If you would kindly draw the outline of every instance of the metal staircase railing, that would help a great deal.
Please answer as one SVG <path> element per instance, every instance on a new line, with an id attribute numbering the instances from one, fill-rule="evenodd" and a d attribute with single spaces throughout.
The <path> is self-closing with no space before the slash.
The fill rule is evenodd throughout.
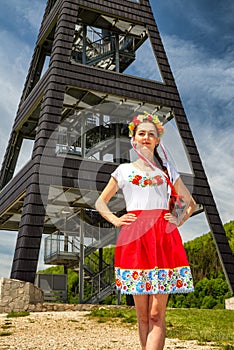
<path id="1" fill-rule="evenodd" d="M 115 282 L 112 282 L 112 283 L 108 285 L 104 288 L 102 289 L 98 292 L 93 294 L 91 298 L 86 299 L 85 303 L 90 304 L 97 304 L 101 302 L 107 297 L 112 294 L 115 290 Z"/>
<path id="2" fill-rule="evenodd" d="M 98 227 L 93 227 L 92 229 L 95 233 L 91 239 L 89 231 L 89 243 L 86 243 L 83 248 L 84 264 L 83 263 L 84 284 L 88 284 L 88 297 L 82 302 L 87 303 L 94 303 L 102 301 L 104 298 L 113 293 L 114 289 L 114 278 L 113 257 L 107 262 L 103 260 L 99 260 L 100 258 L 97 250 L 106 246 L 115 244 L 117 232 L 116 228 L 110 228 L 110 232 L 106 235 L 101 236 Z M 44 260 L 46 264 L 63 265 L 71 268 L 80 273 L 80 266 L 81 246 L 80 237 L 72 232 L 67 232 L 65 233 L 57 230 L 52 234 L 46 237 L 45 239 Z M 91 225 L 87 225 L 88 228 Z"/>
<path id="3" fill-rule="evenodd" d="M 96 250 L 104 246 L 104 247 L 113 244 L 116 240 L 116 229 L 112 229 L 109 234 L 104 236 L 102 239 L 97 240 L 91 244 L 85 247 L 84 253 L 85 257 L 92 253 Z"/>
<path id="4" fill-rule="evenodd" d="M 85 64 L 105 69 L 115 70 L 117 65 L 116 60 L 116 51 L 118 50 L 120 57 L 120 65 L 123 67 L 119 70 L 124 71 L 135 59 L 135 55 L 136 47 L 135 38 L 123 34 L 116 36 L 118 35 L 112 35 L 104 36 L 100 33 L 96 32 L 94 28 L 90 27 L 90 31 L 93 32 L 98 39 L 93 41 L 91 38 L 93 33 L 89 33 L 89 37 L 86 35 L 84 48 L 84 35 L 81 27 L 77 32 L 76 37 L 74 41 L 72 52 L 72 59 L 76 62 Z M 124 60 L 121 60 L 121 56 L 124 56 Z"/>
<path id="5" fill-rule="evenodd" d="M 101 301 L 111 294 L 113 293 L 115 286 L 114 280 L 114 276 L 113 261 L 109 264 L 104 263 L 106 264 L 105 265 L 100 272 L 98 272 L 94 275 L 92 277 L 89 282 L 89 284 L 90 290 L 89 295 L 84 301 L 84 303 L 97 303 Z"/>

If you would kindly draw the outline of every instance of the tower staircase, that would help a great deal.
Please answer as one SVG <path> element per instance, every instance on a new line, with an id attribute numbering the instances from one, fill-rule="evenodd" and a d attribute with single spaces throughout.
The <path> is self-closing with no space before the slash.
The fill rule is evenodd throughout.
<path id="1" fill-rule="evenodd" d="M 146 38 L 146 35 L 139 36 L 131 34 L 131 26 L 126 30 L 124 34 L 116 32 L 112 32 L 105 29 L 98 30 L 90 26 L 77 25 L 74 37 L 71 60 L 72 59 L 73 63 L 80 63 L 108 70 L 121 72 L 125 71 L 134 61 L 136 57 L 135 54 L 136 50 L 140 47 Z M 105 21 L 105 25 L 108 27 L 112 25 L 106 16 Z"/>
<path id="2" fill-rule="evenodd" d="M 100 229 L 100 222 L 98 226 L 91 225 L 88 222 L 83 225 L 76 226 L 76 230 L 69 231 L 69 217 L 66 217 L 66 224 L 61 227 L 61 230 L 57 230 L 45 238 L 44 260 L 45 264 L 59 265 L 63 265 L 67 271 L 69 267 L 80 275 L 80 271 L 82 270 L 84 285 L 84 292 L 82 296 L 79 292 L 79 299 L 80 303 L 100 303 L 108 296 L 114 293 L 115 289 L 113 259 L 113 247 L 115 244 L 117 237 L 118 231 L 115 227 L 110 227 L 107 234 L 103 235 Z M 103 247 L 108 247 L 111 251 L 106 260 L 103 256 Z M 90 219 L 88 215 L 84 215 L 88 218 Z"/>

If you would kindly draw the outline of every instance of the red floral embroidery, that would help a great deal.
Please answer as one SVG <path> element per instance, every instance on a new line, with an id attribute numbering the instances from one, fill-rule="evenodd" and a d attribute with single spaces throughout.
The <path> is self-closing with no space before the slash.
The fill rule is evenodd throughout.
<path id="1" fill-rule="evenodd" d="M 146 291 L 149 291 L 151 288 L 151 284 L 148 282 L 146 282 Z"/>
<path id="2" fill-rule="evenodd" d="M 188 266 L 171 269 L 160 269 L 156 268 L 149 270 L 128 270 L 116 268 L 116 280 L 117 288 L 125 294 L 152 294 L 163 293 L 190 292 L 194 290 L 192 277 L 190 269 Z"/>
<path id="3" fill-rule="evenodd" d="M 145 176 L 143 177 L 137 174 L 134 174 L 134 171 L 133 174 L 129 175 L 129 181 L 133 183 L 132 184 L 143 187 L 150 186 L 158 186 L 163 184 L 164 182 L 162 176 L 158 175 L 157 175 L 153 177 L 147 177 Z"/>
<path id="4" fill-rule="evenodd" d="M 179 289 L 180 288 L 183 286 L 183 282 L 180 280 L 179 279 L 176 283 L 176 285 Z"/>
<path id="5" fill-rule="evenodd" d="M 144 185 L 152 185 L 153 181 L 149 178 L 145 180 L 144 181 Z"/>
<path id="6" fill-rule="evenodd" d="M 121 279 L 116 279 L 116 286 L 120 288 L 121 288 L 122 284 L 120 280 Z"/>
<path id="7" fill-rule="evenodd" d="M 171 279 L 172 274 L 173 276 L 173 271 L 171 270 L 168 271 L 168 275 Z"/>
<path id="8" fill-rule="evenodd" d="M 157 185 L 159 185 L 163 184 L 163 180 L 161 176 L 159 175 L 155 176 L 154 178 L 156 181 Z"/>
<path id="9" fill-rule="evenodd" d="M 135 175 L 132 181 L 133 184 L 138 185 L 139 185 L 139 183 L 142 178 L 143 177 L 139 175 Z"/>

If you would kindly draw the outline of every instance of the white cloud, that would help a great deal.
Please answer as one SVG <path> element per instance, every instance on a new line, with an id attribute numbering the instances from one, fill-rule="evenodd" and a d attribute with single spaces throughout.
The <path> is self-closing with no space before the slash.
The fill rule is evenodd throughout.
<path id="1" fill-rule="evenodd" d="M 136 54 L 136 58 L 134 62 L 125 70 L 125 74 L 129 74 L 135 76 L 147 79 L 155 80 L 161 82 L 162 82 L 162 78 L 159 70 L 158 67 L 155 56 L 152 49 L 149 39 L 148 38 L 138 50 Z"/>
<path id="2" fill-rule="evenodd" d="M 218 103 L 228 103 L 233 99 L 234 77 L 234 70 L 231 66 L 232 59 L 230 54 L 223 58 L 215 58 L 209 57 L 203 49 L 190 42 L 182 40 L 174 36 L 165 36 L 164 38 L 166 50 L 170 59 L 169 59 L 177 85 L 184 100 L 188 100 L 194 102 L 195 98 L 201 105 L 202 101 L 204 105 L 206 101 L 210 108 L 214 107 Z"/>
<path id="3" fill-rule="evenodd" d="M 172 66 L 174 71 L 174 75 L 192 130 L 205 170 L 209 182 L 219 211 L 224 222 L 233 219 L 233 205 L 229 197 L 233 195 L 233 188 L 232 183 L 234 175 L 234 171 L 232 166 L 234 150 L 233 141 L 233 122 L 232 113 L 234 105 L 233 99 L 234 83 L 234 70 L 231 66 L 230 56 L 220 59 L 209 58 L 204 51 L 197 46 L 174 37 L 166 37 L 165 41 Z"/>
<path id="4" fill-rule="evenodd" d="M 0 268 L 0 277 L 10 278 L 11 267 L 13 259 L 15 245 L 17 236 L 15 232 L 1 231 L 0 234 L 0 259 L 1 263 Z"/>
<path id="5" fill-rule="evenodd" d="M 42 16 L 45 9 L 45 7 L 46 1 L 36 0 L 33 1 L 33 6 L 32 8 L 31 0 L 24 0 L 24 7 L 16 0 L 18 6 L 16 7 L 22 17 L 30 24 L 32 28 L 36 31 L 38 30 L 38 20 L 43 17 Z M 28 31 L 28 27 L 26 30 Z"/>
<path id="6" fill-rule="evenodd" d="M 213 194 L 220 214 L 224 223 L 232 219 L 233 219 L 233 202 L 229 199 L 233 197 L 233 188 L 232 184 L 234 175 L 233 162 L 234 147 L 232 137 L 230 131 L 220 129 L 210 126 L 210 128 L 203 128 L 197 123 L 196 123 L 199 130 L 197 138 L 200 155 L 202 159 L 211 188 Z"/>
<path id="7" fill-rule="evenodd" d="M 0 54 L 0 74 L 1 102 L 1 109 L 10 114 L 11 113 L 15 112 L 23 87 L 23 84 L 26 77 L 27 68 L 28 68 L 32 53 L 32 49 L 27 45 L 16 38 L 9 33 L 5 31 L 0 31 L 0 46 L 6 48 Z"/>
<path id="8" fill-rule="evenodd" d="M 0 88 L 1 92 L 0 101 L 0 116 L 1 120 L 0 137 L 0 162 L 2 161 L 9 138 L 9 137 L 14 120 L 26 77 L 27 71 L 31 58 L 31 48 L 23 43 L 7 32 L 1 31 L 0 34 L 0 46 L 6 49 L 0 53 Z"/>
<path id="9" fill-rule="evenodd" d="M 6 14 L 10 14 L 12 19 L 12 27 L 14 27 L 14 23 L 16 25 L 18 30 L 18 34 L 30 33 L 32 31 L 36 33 L 38 29 L 38 25 L 43 14 L 46 4 L 46 0 L 33 0 L 33 7 L 31 0 L 25 0 L 22 2 L 18 0 L 12 0 L 10 1 L 6 0 L 2 0 L 1 6 L 3 10 Z"/>
<path id="10" fill-rule="evenodd" d="M 10 278 L 11 268 L 13 260 L 15 247 L 18 233 L 14 231 L 11 232 L 7 231 L 1 231 L 0 234 L 0 262 L 1 260 L 0 269 L 0 277 Z M 41 246 L 39 257 L 38 266 L 38 270 L 41 270 L 51 266 L 44 264 L 44 237 L 43 235 Z"/>
<path id="11" fill-rule="evenodd" d="M 182 225 L 179 229 L 183 242 L 185 242 L 189 241 L 210 231 L 210 229 L 204 212 L 192 217 Z"/>

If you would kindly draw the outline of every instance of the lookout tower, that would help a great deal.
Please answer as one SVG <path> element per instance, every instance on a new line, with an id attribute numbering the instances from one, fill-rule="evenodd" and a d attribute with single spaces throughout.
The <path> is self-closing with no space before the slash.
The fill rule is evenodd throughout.
<path id="1" fill-rule="evenodd" d="M 102 248 L 115 243 L 117 230 L 101 218 L 94 208 L 96 198 L 107 182 L 111 173 L 119 163 L 129 161 L 131 157 L 127 126 L 133 115 L 145 111 L 156 112 L 167 128 L 172 123 L 186 159 L 189 171 L 179 170 L 184 181 L 190 189 L 198 205 L 195 214 L 205 212 L 230 289 L 233 294 L 234 284 L 233 257 L 192 134 L 165 52 L 151 8 L 149 0 L 120 0 L 116 1 L 98 0 L 48 0 L 34 51 L 2 166 L 0 177 L 0 229 L 19 231 L 12 265 L 11 278 L 34 282 L 42 236 L 47 235 L 45 242 L 45 262 L 49 264 L 59 264 L 76 269 L 79 273 L 79 287 L 80 301 L 84 303 L 84 281 L 88 281 L 92 290 L 88 302 L 98 302 L 113 291 L 112 261 L 103 261 Z M 33 140 L 33 151 L 28 163 L 15 175 L 15 168 L 23 142 L 27 139 Z M 152 52 L 153 65 L 149 76 L 141 77 L 141 71 L 145 70 L 147 52 Z M 112 211 L 123 212 L 120 192 L 112 202 Z M 94 252 L 97 256 L 95 269 L 90 257 Z"/>

